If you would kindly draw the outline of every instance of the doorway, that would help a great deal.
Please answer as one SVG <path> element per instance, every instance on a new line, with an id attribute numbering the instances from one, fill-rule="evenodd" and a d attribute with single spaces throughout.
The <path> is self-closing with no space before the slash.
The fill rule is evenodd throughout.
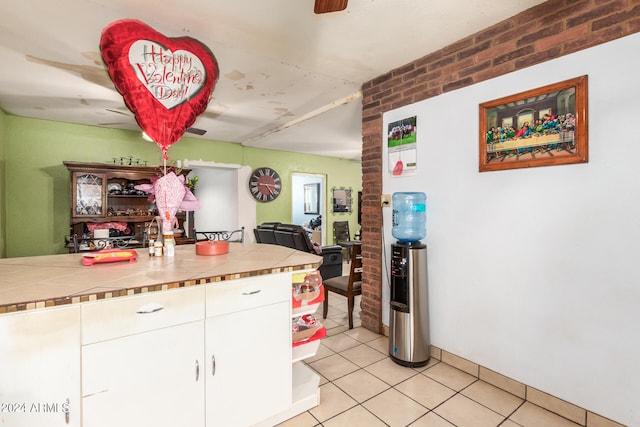
<path id="1" fill-rule="evenodd" d="M 184 167 L 192 169 L 188 177 L 199 176 L 194 193 L 200 202 L 200 210 L 194 212 L 194 221 L 195 229 L 211 231 L 222 230 L 233 230 L 245 226 L 245 241 L 252 241 L 251 234 L 247 234 L 247 230 L 253 230 L 256 225 L 255 204 L 247 191 L 242 191 L 246 186 L 251 169 L 247 166 L 184 159 Z"/>
<path id="2" fill-rule="evenodd" d="M 312 233 L 319 244 L 324 246 L 326 237 L 325 227 L 326 209 L 326 176 L 322 174 L 299 173 L 295 172 L 292 175 L 292 212 L 291 216 L 293 224 L 301 225 L 306 228 L 320 233 L 320 238 L 317 237 L 317 233 Z M 316 226 L 318 221 L 322 221 L 320 225 Z"/>

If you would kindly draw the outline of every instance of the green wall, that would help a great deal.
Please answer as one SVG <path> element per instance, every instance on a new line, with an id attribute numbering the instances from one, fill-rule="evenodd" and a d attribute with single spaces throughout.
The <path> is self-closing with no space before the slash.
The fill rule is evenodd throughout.
<path id="1" fill-rule="evenodd" d="M 357 191 L 361 190 L 361 162 L 342 160 L 330 157 L 320 156 L 301 155 L 296 153 L 252 148 L 254 149 L 245 149 L 244 159 L 246 163 L 254 167 L 267 166 L 274 168 L 280 175 L 284 182 L 282 193 L 275 201 L 267 203 L 258 203 L 256 214 L 258 224 L 277 221 L 285 223 L 291 223 L 292 177 L 293 172 L 302 173 L 324 174 L 326 178 L 326 193 L 325 198 L 328 212 L 322 214 L 326 227 L 326 245 L 333 244 L 333 236 L 331 224 L 336 220 L 341 221 L 348 220 L 350 224 L 350 229 L 353 235 L 360 227 L 357 221 Z M 346 214 L 342 213 L 334 215 L 331 211 L 331 205 L 332 195 L 330 190 L 334 187 L 351 187 L 353 191 L 353 212 Z"/>
<path id="2" fill-rule="evenodd" d="M 141 139 L 140 133 L 32 119 L 1 114 L 0 119 L 0 143 L 4 148 L 0 164 L 4 165 L 4 172 L 1 176 L 5 207 L 0 221 L 3 256 L 12 257 L 66 253 L 64 237 L 69 234 L 69 174 L 62 162 L 66 160 L 110 163 L 114 157 L 132 157 L 148 161 L 150 166 L 163 164 L 158 145 Z M 257 203 L 257 224 L 267 221 L 291 222 L 291 173 L 297 172 L 326 174 L 328 191 L 332 186 L 352 187 L 355 192 L 361 189 L 361 162 L 326 157 L 244 147 L 239 144 L 204 140 L 185 137 L 169 148 L 170 162 L 186 159 L 247 165 L 252 167 L 267 166 L 277 169 L 284 181 L 281 197 L 270 203 Z M 357 230 L 357 219 L 355 211 L 347 219 L 343 216 L 335 218 L 339 220 L 350 219 L 353 231 Z M 329 215 L 327 225 L 334 219 Z"/>
<path id="3" fill-rule="evenodd" d="M 6 135 L 6 116 L 3 110 L 0 109 L 0 189 L 5 188 L 5 157 Z M 6 233 L 6 217 L 5 212 L 6 208 L 5 201 L 5 192 L 0 190 L 0 258 L 5 257 L 6 251 L 5 239 Z"/>

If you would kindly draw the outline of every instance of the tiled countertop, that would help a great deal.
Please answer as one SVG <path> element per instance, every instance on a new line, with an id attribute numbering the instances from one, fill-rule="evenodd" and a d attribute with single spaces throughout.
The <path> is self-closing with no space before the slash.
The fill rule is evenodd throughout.
<path id="1" fill-rule="evenodd" d="M 319 267 L 322 257 L 276 245 L 230 243 L 229 254 L 210 256 L 200 256 L 195 254 L 195 245 L 177 245 L 174 257 L 149 257 L 146 248 L 137 249 L 138 257 L 135 262 L 118 262 L 84 266 L 82 262 L 83 254 L 70 254 L 0 259 L 0 314 L 18 311 L 96 300 L 203 284 L 260 275 L 314 268 Z"/>

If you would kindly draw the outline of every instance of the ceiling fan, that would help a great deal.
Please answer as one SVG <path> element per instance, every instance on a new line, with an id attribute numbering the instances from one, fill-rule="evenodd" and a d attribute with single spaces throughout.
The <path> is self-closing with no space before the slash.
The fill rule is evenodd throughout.
<path id="1" fill-rule="evenodd" d="M 206 130 L 198 128 L 192 127 L 190 127 L 185 130 L 186 133 L 189 133 L 202 136 L 203 135 L 207 132 Z M 131 114 L 119 110 L 107 108 L 105 110 L 110 112 L 119 114 L 131 117 Z M 120 124 L 123 124 L 121 123 L 100 123 L 100 125 L 105 126 Z"/>
<path id="2" fill-rule="evenodd" d="M 347 6 L 348 0 L 315 0 L 314 13 L 319 14 L 334 12 L 344 10 Z"/>

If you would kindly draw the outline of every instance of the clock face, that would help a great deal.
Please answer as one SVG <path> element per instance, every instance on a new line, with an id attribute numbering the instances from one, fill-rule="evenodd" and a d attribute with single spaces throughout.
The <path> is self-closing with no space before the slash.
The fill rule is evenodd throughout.
<path id="1" fill-rule="evenodd" d="M 277 198 L 281 192 L 282 184 L 279 174 L 273 169 L 265 167 L 262 167 L 255 170 L 252 174 L 249 180 L 249 189 L 252 195 L 257 201 L 264 202 L 269 202 Z"/>

